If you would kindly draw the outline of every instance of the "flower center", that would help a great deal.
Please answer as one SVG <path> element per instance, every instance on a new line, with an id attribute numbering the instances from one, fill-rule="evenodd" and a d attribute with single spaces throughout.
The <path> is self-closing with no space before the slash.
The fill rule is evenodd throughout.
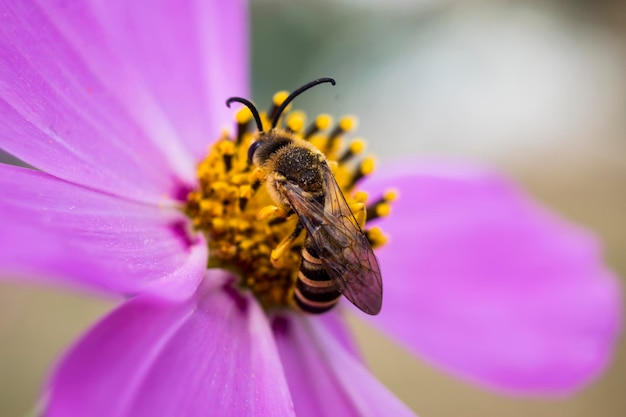
<path id="1" fill-rule="evenodd" d="M 243 108 L 236 114 L 237 130 L 234 136 L 226 132 L 211 147 L 207 156 L 197 167 L 199 188 L 189 193 L 185 212 L 192 219 L 194 227 L 205 234 L 209 243 L 209 268 L 222 268 L 230 270 L 240 277 L 239 285 L 250 290 L 267 310 L 287 307 L 300 309 L 294 300 L 307 232 L 295 233 L 299 221 L 298 210 L 288 212 L 275 200 L 276 196 L 268 190 L 263 177 L 249 159 L 250 145 L 259 139 L 259 133 L 252 129 L 252 112 L 247 108 Z M 306 149 L 315 149 L 322 152 L 355 219 L 373 249 L 386 243 L 386 238 L 378 227 L 366 227 L 366 222 L 389 214 L 391 201 L 396 198 L 396 192 L 392 190 L 369 202 L 366 192 L 354 190 L 358 182 L 374 170 L 374 160 L 370 157 L 361 158 L 365 145 L 362 139 L 346 139 L 346 135 L 352 131 L 356 123 L 353 117 L 343 117 L 334 126 L 330 115 L 322 114 L 307 126 L 305 113 L 299 111 L 286 111 L 273 131 L 279 136 L 288 138 L 295 147 L 306 143 Z M 289 95 L 285 92 L 279 92 L 274 97 L 273 103 L 269 110 L 259 114 L 264 128 L 268 129 L 280 105 Z"/>

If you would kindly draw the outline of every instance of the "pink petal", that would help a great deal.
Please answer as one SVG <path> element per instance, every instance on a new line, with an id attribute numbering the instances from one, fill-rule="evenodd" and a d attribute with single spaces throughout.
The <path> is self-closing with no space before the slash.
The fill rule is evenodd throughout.
<path id="1" fill-rule="evenodd" d="M 385 283 L 383 313 L 373 321 L 418 354 L 462 377 L 493 388 L 520 393 L 563 393 L 578 388 L 599 374 L 610 359 L 620 327 L 620 289 L 614 276 L 604 267 L 597 241 L 586 232 L 566 223 L 540 208 L 495 173 L 471 166 L 432 164 L 418 168 L 402 166 L 365 184 L 364 188 L 376 195 L 391 186 L 399 188 L 401 195 L 390 216 L 379 224 L 390 236 L 392 242 L 378 252 Z"/>
<path id="2" fill-rule="evenodd" d="M 334 417 L 415 416 L 412 412 L 372 376 L 362 364 L 350 354 L 317 317 L 309 318 L 295 314 L 286 314 L 274 318 L 272 326 L 295 407 L 297 417 Z"/>
<path id="3" fill-rule="evenodd" d="M 177 208 L 152 206 L 122 199 L 68 183 L 46 174 L 28 169 L 0 164 L 0 211 L 3 227 L 0 237 L 0 270 L 5 277 L 40 277 L 52 280 L 70 282 L 124 294 L 146 291 L 153 291 L 176 297 L 187 296 L 194 291 L 206 268 L 207 260 L 207 244 L 200 235 L 192 236 L 187 232 L 188 220 Z"/>
<path id="4" fill-rule="evenodd" d="M 326 313 L 316 316 L 316 320 L 325 327 L 326 331 L 330 332 L 334 339 L 338 341 L 343 348 L 354 357 L 361 360 L 361 354 L 356 341 L 351 333 L 347 324 L 341 314 L 342 308 L 338 307 Z"/>
<path id="5" fill-rule="evenodd" d="M 146 296 L 141 296 L 128 301 L 98 324 L 71 350 L 60 364 L 52 378 L 46 413 L 46 417 L 99 417 L 150 417 L 173 416 L 181 417 L 220 416 L 294 416 L 292 404 L 277 352 L 265 314 L 251 297 L 243 298 L 233 291 L 204 285 L 194 297 L 183 303 L 172 304 Z"/>
<path id="6" fill-rule="evenodd" d="M 16 2 L 4 2 L 0 9 L 0 111 L 3 115 L 0 122 L 0 147 L 38 168 L 66 180 L 130 198 L 155 202 L 166 196 L 177 198 L 183 189 L 193 182 L 195 164 L 224 127 L 231 125 L 231 114 L 223 103 L 229 95 L 246 93 L 245 3 L 241 1 L 186 1 L 166 0 L 150 3 L 119 1 L 68 2 L 27 0 Z"/>

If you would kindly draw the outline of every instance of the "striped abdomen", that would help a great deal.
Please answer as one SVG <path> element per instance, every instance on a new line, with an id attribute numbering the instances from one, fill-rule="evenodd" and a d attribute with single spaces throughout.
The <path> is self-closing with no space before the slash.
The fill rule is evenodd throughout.
<path id="1" fill-rule="evenodd" d="M 301 310 L 308 313 L 317 314 L 325 312 L 331 309 L 339 300 L 341 293 L 337 290 L 335 285 L 323 267 L 311 238 L 307 235 L 302 251 L 302 259 L 298 276 L 293 295 L 295 303 Z"/>

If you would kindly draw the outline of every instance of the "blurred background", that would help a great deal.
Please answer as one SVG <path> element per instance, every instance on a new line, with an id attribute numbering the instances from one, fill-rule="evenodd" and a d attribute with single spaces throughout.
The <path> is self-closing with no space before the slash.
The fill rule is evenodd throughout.
<path id="1" fill-rule="evenodd" d="M 360 116 L 358 134 L 369 137 L 369 146 L 383 165 L 404 154 L 455 157 L 491 164 L 517 180 L 529 193 L 561 215 L 596 232 L 605 241 L 607 262 L 621 277 L 626 277 L 626 78 L 626 3 L 617 1 L 547 0 L 542 1 L 350 0 L 252 0 L 253 97 L 260 103 L 268 102 L 276 90 L 294 88 L 314 78 L 331 75 L 339 81 L 329 99 L 328 89 L 312 90 L 297 103 L 311 114 L 321 110 L 338 116 L 347 112 Z M 369 364 L 380 380 L 421 416 L 593 416 L 626 417 L 626 348 L 623 344 L 610 369 L 594 384 L 569 398 L 545 399 L 512 398 L 488 392 L 459 381 L 419 361 L 372 330 L 355 321 L 353 325 Z M 47 370 L 64 347 L 113 305 L 108 301 L 50 289 L 18 287 L 0 283 L 0 416 L 23 416 L 33 404 Z"/>

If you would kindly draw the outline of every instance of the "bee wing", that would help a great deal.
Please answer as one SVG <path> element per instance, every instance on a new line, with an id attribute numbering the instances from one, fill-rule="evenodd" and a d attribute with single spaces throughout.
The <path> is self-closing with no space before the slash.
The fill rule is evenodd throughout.
<path id="1" fill-rule="evenodd" d="M 299 186 L 288 182 L 283 184 L 286 197 L 314 243 L 323 266 L 340 292 L 357 307 L 368 314 L 375 315 L 380 311 L 382 304 L 382 280 L 379 265 L 367 238 L 356 221 L 328 165 L 323 163 L 322 172 L 326 197 L 323 205 L 306 195 Z"/>

